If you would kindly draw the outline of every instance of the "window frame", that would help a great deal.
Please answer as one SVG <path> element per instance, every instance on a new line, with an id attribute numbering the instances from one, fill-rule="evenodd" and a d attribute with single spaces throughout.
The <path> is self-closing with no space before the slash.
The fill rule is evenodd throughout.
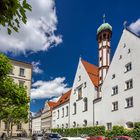
<path id="1" fill-rule="evenodd" d="M 20 66 L 19 71 L 19 76 L 24 77 L 25 77 L 25 68 L 21 68 Z M 23 71 L 22 72 L 22 70 L 23 70 Z"/>
<path id="2" fill-rule="evenodd" d="M 114 101 L 116 102 L 112 102 L 112 111 L 117 111 L 118 109 L 118 101 Z"/>
<path id="3" fill-rule="evenodd" d="M 133 88 L 133 79 L 132 78 L 126 81 L 125 82 L 125 90 L 128 90 Z"/>

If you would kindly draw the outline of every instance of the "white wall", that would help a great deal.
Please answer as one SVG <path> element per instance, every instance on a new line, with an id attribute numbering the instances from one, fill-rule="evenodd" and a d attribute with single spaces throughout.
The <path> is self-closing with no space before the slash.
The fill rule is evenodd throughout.
<path id="1" fill-rule="evenodd" d="M 66 126 L 67 123 L 69 128 L 69 102 L 67 102 L 61 105 L 56 108 L 53 109 L 52 114 L 52 128 L 58 128 L 59 125 L 59 128 L 63 128 L 61 127 L 66 128 L 67 124 Z M 67 117 L 66 111 L 66 107 L 68 107 L 68 115 Z M 64 116 L 62 116 L 62 108 L 64 108 Z M 58 116 L 58 109 L 59 111 L 59 119 Z"/>
<path id="2" fill-rule="evenodd" d="M 87 120 L 87 126 L 93 126 L 93 100 L 96 95 L 96 91 L 94 86 L 82 63 L 81 64 L 81 60 L 79 60 L 79 62 L 77 70 L 74 81 L 70 98 L 70 127 L 73 127 L 73 122 L 76 122 L 76 126 L 78 123 L 78 127 L 83 127 L 83 121 L 86 120 Z M 75 94 L 75 90 L 80 86 L 82 86 L 82 98 L 81 100 L 77 100 L 78 98 L 78 93 L 76 92 Z M 88 101 L 88 110 L 84 112 L 83 110 L 84 106 L 84 104 L 83 99 L 86 97 Z M 73 112 L 73 108 L 74 110 L 73 105 L 75 102 L 77 106 L 77 112 L 74 116 Z M 87 84 L 87 85 L 85 88 L 84 85 L 85 81 Z M 81 76 L 81 80 L 79 82 L 79 76 Z"/>
<path id="3" fill-rule="evenodd" d="M 41 116 L 37 117 L 32 119 L 32 134 L 35 133 L 40 133 L 41 131 Z"/>
<path id="4" fill-rule="evenodd" d="M 124 30 L 117 48 L 115 53 L 111 64 L 106 77 L 102 86 L 102 101 L 99 102 L 95 104 L 95 121 L 99 121 L 99 125 L 105 125 L 106 127 L 106 124 L 111 122 L 114 125 L 121 125 L 126 126 L 126 122 L 130 121 L 133 122 L 140 121 L 140 77 L 139 79 L 140 73 L 140 63 L 139 59 L 140 55 L 140 38 L 137 37 L 128 31 L 124 29 Z M 133 97 L 134 106 L 130 108 L 125 109 L 125 99 L 129 97 Z M 130 79 L 132 78 L 133 80 L 133 88 L 129 90 L 125 91 L 125 81 Z M 124 73 L 125 69 L 125 65 L 130 62 L 132 63 L 132 70 L 126 73 Z M 112 112 L 112 102 L 115 102 L 113 101 L 118 101 L 118 110 Z M 118 85 L 118 94 L 113 96 L 111 96 L 112 92 L 112 87 Z M 114 73 L 116 77 L 113 79 L 111 78 Z M 132 50 L 130 51 L 132 52 L 128 53 L 128 49 Z M 123 47 L 125 42 L 126 46 L 127 47 Z M 121 54 L 122 58 L 120 59 L 119 60 Z"/>

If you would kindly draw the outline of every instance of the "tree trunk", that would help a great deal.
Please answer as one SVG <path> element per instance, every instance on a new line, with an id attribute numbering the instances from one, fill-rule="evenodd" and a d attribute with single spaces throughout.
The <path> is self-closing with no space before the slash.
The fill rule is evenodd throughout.
<path id="1" fill-rule="evenodd" d="M 10 123 L 11 122 L 7 121 L 7 134 L 8 140 L 10 135 L 10 133 L 9 135 L 10 129 Z"/>
<path id="2" fill-rule="evenodd" d="M 13 123 L 11 121 L 11 128 L 10 139 L 12 138 L 13 127 Z"/>

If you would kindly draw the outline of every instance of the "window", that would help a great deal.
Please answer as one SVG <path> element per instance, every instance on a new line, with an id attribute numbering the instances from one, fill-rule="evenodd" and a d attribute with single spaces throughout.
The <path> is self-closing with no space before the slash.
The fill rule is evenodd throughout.
<path id="1" fill-rule="evenodd" d="M 103 34 L 103 40 L 106 40 L 106 34 Z"/>
<path id="2" fill-rule="evenodd" d="M 81 81 L 81 76 L 79 76 L 79 80 L 77 81 Z"/>
<path id="3" fill-rule="evenodd" d="M 84 88 L 88 87 L 87 86 L 87 82 L 84 82 Z"/>
<path id="4" fill-rule="evenodd" d="M 124 42 L 123 48 L 127 47 L 126 46 L 126 44 Z"/>
<path id="5" fill-rule="evenodd" d="M 66 123 L 66 128 L 68 128 L 68 123 Z"/>
<path id="6" fill-rule="evenodd" d="M 59 128 L 59 125 L 57 125 L 57 128 Z"/>
<path id="7" fill-rule="evenodd" d="M 112 95 L 114 95 L 118 94 L 118 86 L 116 86 L 112 88 Z"/>
<path id="8" fill-rule="evenodd" d="M 73 104 L 74 109 L 74 113 L 72 114 L 76 114 L 76 103 Z"/>
<path id="9" fill-rule="evenodd" d="M 129 97 L 131 98 L 127 98 L 126 101 L 126 108 L 133 107 L 133 97 Z"/>
<path id="10" fill-rule="evenodd" d="M 125 82 L 125 90 L 127 90 L 133 88 L 133 80 L 131 79 Z"/>
<path id="11" fill-rule="evenodd" d="M 125 72 L 127 72 L 131 70 L 132 68 L 132 66 L 131 62 L 125 65 Z"/>
<path id="12" fill-rule="evenodd" d="M 87 111 L 88 109 L 88 103 L 87 98 L 84 98 L 83 102 L 84 100 L 84 110 L 82 111 Z"/>
<path id="13" fill-rule="evenodd" d="M 66 116 L 68 116 L 68 105 L 66 108 Z"/>
<path id="14" fill-rule="evenodd" d="M 133 128 L 134 127 L 133 122 L 127 122 L 126 125 L 128 128 Z"/>
<path id="15" fill-rule="evenodd" d="M 62 117 L 64 117 L 64 108 L 62 108 Z"/>
<path id="16" fill-rule="evenodd" d="M 58 115 L 57 119 L 59 119 L 59 110 L 57 112 L 58 114 L 57 117 Z"/>
<path id="17" fill-rule="evenodd" d="M 128 50 L 128 54 L 131 52 L 130 47 Z"/>
<path id="18" fill-rule="evenodd" d="M 24 86 L 25 81 L 19 80 L 19 86 Z"/>
<path id="19" fill-rule="evenodd" d="M 73 127 L 76 127 L 76 122 L 74 120 L 73 125 Z"/>
<path id="20" fill-rule="evenodd" d="M 23 124 L 19 123 L 17 125 L 17 130 L 21 130 L 22 129 L 22 125 Z"/>
<path id="21" fill-rule="evenodd" d="M 115 78 L 115 74 L 113 74 L 112 77 L 113 80 Z"/>
<path id="22" fill-rule="evenodd" d="M 82 98 L 82 87 L 79 87 L 78 90 L 78 100 Z"/>
<path id="23" fill-rule="evenodd" d="M 110 130 L 112 129 L 112 123 L 107 123 L 107 129 Z"/>
<path id="24" fill-rule="evenodd" d="M 87 120 L 84 120 L 83 122 L 83 126 L 86 127 L 87 125 Z"/>
<path id="25" fill-rule="evenodd" d="M 25 76 L 25 69 L 24 68 L 20 68 L 19 75 L 20 76 Z"/>
<path id="26" fill-rule="evenodd" d="M 119 59 L 122 59 L 122 55 L 121 56 L 120 54 Z"/>
<path id="27" fill-rule="evenodd" d="M 114 111 L 118 110 L 118 101 L 114 102 L 112 104 L 112 111 Z"/>

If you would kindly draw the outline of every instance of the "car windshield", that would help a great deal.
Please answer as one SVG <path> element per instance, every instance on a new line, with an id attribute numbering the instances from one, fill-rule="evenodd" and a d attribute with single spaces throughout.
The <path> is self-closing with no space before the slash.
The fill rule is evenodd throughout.
<path id="1" fill-rule="evenodd" d="M 50 134 L 49 137 L 52 138 L 59 138 L 61 137 L 57 134 Z"/>

